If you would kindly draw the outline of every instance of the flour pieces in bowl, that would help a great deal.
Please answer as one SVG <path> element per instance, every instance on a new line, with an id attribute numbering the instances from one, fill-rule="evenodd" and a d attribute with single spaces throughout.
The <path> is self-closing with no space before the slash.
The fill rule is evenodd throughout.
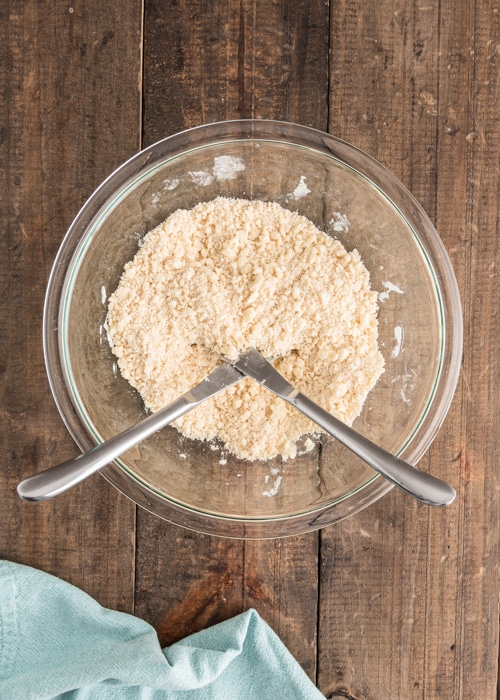
<path id="1" fill-rule="evenodd" d="M 356 250 L 350 252 L 304 217 L 275 203 L 220 197 L 187 210 L 177 209 L 167 220 L 148 233 L 134 259 L 126 265 L 118 287 L 108 301 L 108 329 L 122 375 L 140 392 L 145 404 L 153 413 L 173 401 L 201 380 L 221 362 L 221 355 L 234 359 L 251 346 L 267 357 L 276 357 L 275 366 L 298 389 L 346 423 L 351 425 L 383 370 L 384 360 L 378 348 L 377 295 L 370 288 L 369 274 Z M 218 437 L 237 458 L 266 460 L 280 455 L 285 459 L 296 457 L 299 437 L 320 432 L 317 426 L 291 406 L 251 380 L 245 379 L 182 417 L 174 425 L 187 437 L 210 440 Z"/>

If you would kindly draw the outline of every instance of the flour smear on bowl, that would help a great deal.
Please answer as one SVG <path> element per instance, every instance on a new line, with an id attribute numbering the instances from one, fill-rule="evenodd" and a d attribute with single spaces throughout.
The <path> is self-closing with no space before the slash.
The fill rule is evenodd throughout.
<path id="1" fill-rule="evenodd" d="M 188 210 L 178 210 L 146 236 L 135 258 L 125 266 L 120 283 L 108 302 L 108 329 L 121 374 L 139 391 L 147 407 L 154 412 L 164 407 L 197 383 L 219 364 L 221 354 L 235 360 L 246 348 L 255 347 L 268 358 L 277 357 L 275 367 L 306 395 L 348 424 L 352 423 L 383 370 L 384 359 L 378 349 L 377 294 L 370 289 L 369 275 L 356 250 L 350 252 L 304 217 L 275 203 L 239 199 L 217 198 Z M 221 439 L 226 449 L 242 459 L 268 459 L 280 455 L 285 459 L 296 457 L 299 437 L 321 432 L 309 419 L 250 379 L 245 379 L 176 421 L 175 426 L 186 436 L 204 440 Z"/>

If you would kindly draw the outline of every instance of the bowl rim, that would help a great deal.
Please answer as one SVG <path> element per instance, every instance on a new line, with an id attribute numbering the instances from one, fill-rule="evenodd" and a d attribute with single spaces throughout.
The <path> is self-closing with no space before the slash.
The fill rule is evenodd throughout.
<path id="1" fill-rule="evenodd" d="M 310 127 L 285 121 L 253 119 L 244 119 L 208 123 L 183 130 L 154 143 L 135 154 L 111 173 L 93 193 L 80 209 L 63 238 L 52 267 L 46 290 L 43 317 L 43 347 L 46 370 L 51 391 L 63 422 L 81 450 L 88 450 L 97 443 L 89 434 L 76 410 L 67 387 L 59 335 L 62 306 L 68 281 L 68 272 L 87 232 L 113 200 L 118 199 L 123 190 L 155 165 L 204 145 L 247 140 L 285 142 L 315 150 L 338 160 L 365 178 L 381 192 L 404 218 L 418 240 L 436 280 L 443 325 L 442 341 L 443 347 L 441 367 L 424 417 L 411 439 L 400 452 L 401 457 L 416 464 L 431 445 L 448 412 L 459 379 L 463 341 L 463 321 L 458 284 L 444 244 L 427 214 L 410 192 L 386 167 L 360 149 L 332 135 Z M 137 478 L 117 460 L 100 471 L 102 475 L 120 491 L 147 510 L 184 527 L 225 537 L 260 538 L 293 535 L 313 530 L 343 519 L 369 505 L 393 488 L 392 484 L 376 474 L 363 485 L 341 498 L 306 512 L 274 517 L 239 517 L 205 513 L 160 495 Z M 428 420 L 431 405 L 434 419 Z"/>

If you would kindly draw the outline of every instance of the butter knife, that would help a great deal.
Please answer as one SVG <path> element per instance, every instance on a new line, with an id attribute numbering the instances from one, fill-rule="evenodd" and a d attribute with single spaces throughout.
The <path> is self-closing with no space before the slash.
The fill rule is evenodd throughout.
<path id="1" fill-rule="evenodd" d="M 251 349 L 235 360 L 231 365 L 292 405 L 312 420 L 324 430 L 338 440 L 383 476 L 409 495 L 426 505 L 439 506 L 451 504 L 456 496 L 455 490 L 445 482 L 429 474 L 424 472 L 396 457 L 358 433 L 320 407 L 296 389 L 255 349 Z"/>
<path id="2" fill-rule="evenodd" d="M 146 418 L 113 438 L 70 460 L 29 477 L 19 483 L 17 487 L 18 494 L 24 501 L 42 501 L 56 496 L 82 481 L 151 435 L 188 412 L 198 405 L 242 379 L 244 375 L 228 364 L 222 363 L 198 384 L 166 407 Z"/>

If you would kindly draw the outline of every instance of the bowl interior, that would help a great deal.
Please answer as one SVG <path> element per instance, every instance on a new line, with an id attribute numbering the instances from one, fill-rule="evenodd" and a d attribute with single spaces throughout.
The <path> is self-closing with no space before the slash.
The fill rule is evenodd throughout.
<path id="1" fill-rule="evenodd" d="M 60 304 L 59 348 L 65 385 L 81 425 L 94 444 L 107 439 L 146 416 L 140 397 L 120 375 L 106 335 L 107 299 L 117 286 L 123 267 L 135 254 L 144 235 L 178 208 L 187 208 L 219 196 L 275 201 L 309 218 L 317 227 L 341 241 L 348 250 L 357 248 L 370 273 L 372 289 L 379 291 L 379 343 L 386 362 L 385 372 L 368 398 L 354 428 L 394 453 L 418 459 L 426 446 L 418 441 L 420 428 L 428 420 L 443 362 L 443 299 L 433 265 L 420 237 L 389 198 L 371 181 L 335 156 L 306 146 L 269 139 L 230 139 L 188 149 L 183 153 L 167 156 L 145 167 L 109 197 L 83 235 L 68 265 Z M 289 461 L 244 462 L 226 452 L 223 445 L 186 439 L 170 426 L 125 454 L 119 461 L 128 478 L 156 498 L 188 510 L 231 520 L 286 519 L 328 508 L 362 490 L 376 476 L 369 467 L 329 438 L 317 439 L 314 451 Z"/>

